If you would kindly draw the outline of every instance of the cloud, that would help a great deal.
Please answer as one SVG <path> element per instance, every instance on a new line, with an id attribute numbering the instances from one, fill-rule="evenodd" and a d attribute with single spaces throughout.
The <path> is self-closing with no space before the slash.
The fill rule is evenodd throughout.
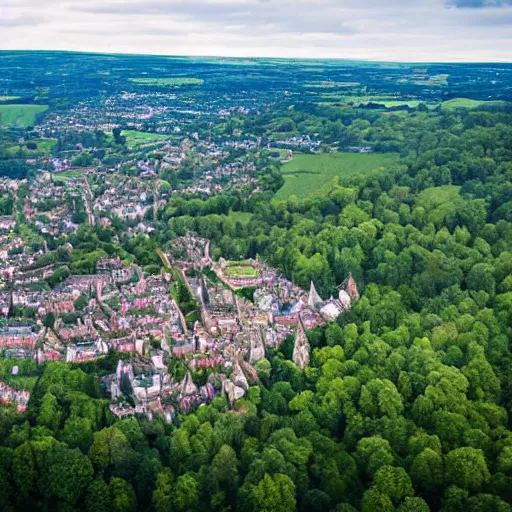
<path id="1" fill-rule="evenodd" d="M 512 0 L 159 0 L 0 0 L 0 48 L 5 49 L 39 49 L 174 55 L 199 55 L 328 58 L 339 58 L 414 61 L 512 61 Z"/>
<path id="2" fill-rule="evenodd" d="M 496 8 L 500 8 L 510 6 L 512 6 L 512 0 L 447 0 L 447 6 L 451 7 L 455 7 L 461 9 L 473 9 Z"/>
<path id="3" fill-rule="evenodd" d="M 0 27 L 8 27 L 29 26 L 34 26 L 42 24 L 44 22 L 44 18 L 33 16 L 28 15 L 26 16 L 20 16 L 11 18 L 5 17 L 0 16 Z"/>
<path id="4" fill-rule="evenodd" d="M 271 32 L 276 33 L 313 33 L 336 34 L 352 34 L 357 32 L 355 26 L 348 24 L 340 15 L 340 10 L 334 3 L 326 2 L 319 10 L 312 8 L 311 2 L 282 0 L 279 4 L 266 0 L 247 1 L 242 0 L 205 2 L 204 0 L 177 0 L 165 2 L 150 0 L 143 3 L 120 1 L 82 4 L 72 9 L 82 12 L 106 15 L 139 16 L 143 15 L 158 16 L 171 21 L 179 20 L 206 24 L 212 26 L 217 24 L 221 30 L 234 26 L 238 26 L 249 33 L 259 32 L 262 34 Z"/>

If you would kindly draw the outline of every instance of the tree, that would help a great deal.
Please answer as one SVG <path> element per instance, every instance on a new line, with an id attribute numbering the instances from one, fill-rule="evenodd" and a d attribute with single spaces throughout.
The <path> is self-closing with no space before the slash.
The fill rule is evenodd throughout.
<path id="1" fill-rule="evenodd" d="M 252 510 L 255 512 L 292 512 L 296 509 L 295 492 L 295 486 L 291 479 L 286 475 L 278 473 L 272 476 L 265 474 L 262 480 L 252 489 L 251 498 Z"/>
<path id="2" fill-rule="evenodd" d="M 113 512 L 135 512 L 137 508 L 137 501 L 135 492 L 132 486 L 125 480 L 121 478 L 115 477 L 110 480 L 109 489 L 111 497 L 112 509 Z"/>
<path id="3" fill-rule="evenodd" d="M 153 492 L 152 502 L 156 512 L 169 512 L 172 508 L 172 497 L 173 499 L 172 488 L 173 476 L 170 470 L 167 469 L 158 474 L 155 489 Z"/>
<path id="4" fill-rule="evenodd" d="M 44 480 L 44 492 L 46 496 L 56 498 L 65 501 L 71 505 L 75 504 L 82 494 L 92 481 L 93 475 L 93 468 L 90 460 L 77 449 L 69 449 L 62 444 L 55 444 L 48 452 L 45 461 L 45 470 L 43 474 Z"/>
<path id="5" fill-rule="evenodd" d="M 187 473 L 177 478 L 173 490 L 172 502 L 174 509 L 178 512 L 185 512 L 197 506 L 199 502 L 199 482 L 189 473 Z"/>
<path id="6" fill-rule="evenodd" d="M 426 448 L 416 456 L 411 467 L 410 473 L 413 480 L 417 485 L 429 491 L 433 491 L 442 485 L 443 481 L 443 461 L 439 453 L 430 448 Z"/>
<path id="7" fill-rule="evenodd" d="M 45 426 L 54 432 L 56 431 L 59 425 L 62 414 L 61 410 L 58 403 L 57 399 L 54 395 L 50 393 L 46 393 L 42 398 L 38 416 L 37 417 L 37 424 L 40 425 Z"/>
<path id="8" fill-rule="evenodd" d="M 115 127 L 112 131 L 114 139 L 115 144 L 119 145 L 123 145 L 126 144 L 126 137 L 122 135 L 121 134 L 121 130 L 119 127 Z"/>
<path id="9" fill-rule="evenodd" d="M 91 422 L 88 418 L 84 418 L 76 416 L 70 416 L 66 421 L 61 434 L 61 439 L 73 448 L 79 448 L 83 451 L 86 452 L 92 442 L 93 435 Z"/>
<path id="10" fill-rule="evenodd" d="M 381 493 L 376 489 L 368 489 L 364 494 L 361 503 L 361 512 L 394 512 L 395 509 L 391 500 L 387 495 Z"/>
<path id="11" fill-rule="evenodd" d="M 364 472 L 369 476 L 373 476 L 381 467 L 393 464 L 394 459 L 389 442 L 381 437 L 375 436 L 361 439 L 357 444 L 355 458 L 362 472 Z"/>
<path id="12" fill-rule="evenodd" d="M 136 456 L 124 434 L 118 429 L 114 427 L 109 427 L 95 433 L 93 437 L 93 442 L 88 453 L 90 459 L 97 470 L 101 472 L 105 471 L 109 466 L 118 476 L 130 476 L 135 469 Z"/>
<path id="13" fill-rule="evenodd" d="M 232 487 L 237 485 L 238 477 L 238 472 L 237 468 L 238 462 L 235 451 L 229 445 L 223 445 L 213 460 L 211 467 L 211 473 L 214 478 L 216 478 L 219 483 L 227 487 Z"/>
<path id="14" fill-rule="evenodd" d="M 430 509 L 426 502 L 421 498 L 417 497 L 407 497 L 404 502 L 398 507 L 397 512 L 429 512 Z"/>
<path id="15" fill-rule="evenodd" d="M 463 447 L 451 451 L 446 457 L 446 479 L 448 483 L 452 483 L 463 489 L 471 491 L 476 491 L 480 489 L 483 484 L 489 480 L 490 474 L 482 450 L 467 447 Z"/>
<path id="16" fill-rule="evenodd" d="M 398 503 L 406 497 L 414 495 L 414 490 L 410 478 L 403 468 L 398 468 L 390 466 L 383 466 L 376 472 L 373 485 L 380 493 L 389 497 L 394 504 Z"/>
<path id="17" fill-rule="evenodd" d="M 103 478 L 97 477 L 88 487 L 86 498 L 86 504 L 87 512 L 110 512 L 112 509 L 112 504 L 109 489 Z"/>
<path id="18" fill-rule="evenodd" d="M 20 489 L 21 493 L 27 495 L 35 489 L 38 475 L 35 459 L 31 444 L 30 442 L 26 441 L 15 449 L 13 455 L 13 473 L 14 481 Z"/>
<path id="19" fill-rule="evenodd" d="M 52 312 L 48 312 L 43 318 L 42 320 L 43 326 L 47 327 L 48 328 L 53 328 L 55 323 L 55 316 Z"/>

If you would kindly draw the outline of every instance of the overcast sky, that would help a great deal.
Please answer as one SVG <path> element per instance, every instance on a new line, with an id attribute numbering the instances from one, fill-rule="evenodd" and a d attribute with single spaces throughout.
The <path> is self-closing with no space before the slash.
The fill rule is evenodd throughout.
<path id="1" fill-rule="evenodd" d="M 0 0 L 0 49 L 42 49 L 175 55 L 263 56 L 270 57 L 321 57 L 413 61 L 512 61 L 512 0 L 79 0 Z"/>

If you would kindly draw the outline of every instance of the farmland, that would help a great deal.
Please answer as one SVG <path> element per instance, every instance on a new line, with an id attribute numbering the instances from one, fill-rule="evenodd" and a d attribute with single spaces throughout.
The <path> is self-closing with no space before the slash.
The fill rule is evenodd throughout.
<path id="1" fill-rule="evenodd" d="M 177 87 L 189 85 L 202 85 L 205 81 L 197 78 L 181 77 L 157 78 L 147 78 L 130 78 L 129 81 L 138 85 L 156 86 L 167 87 Z"/>
<path id="2" fill-rule="evenodd" d="M 392 154 L 369 154 L 347 153 L 333 153 L 316 155 L 304 154 L 296 155 L 293 160 L 283 165 L 282 171 L 285 183 L 275 196 L 276 199 L 285 199 L 293 195 L 303 198 L 317 191 L 323 186 L 329 183 L 333 178 L 364 173 L 383 168 L 395 162 L 397 157 Z"/>
<path id="3" fill-rule="evenodd" d="M 45 105 L 0 105 L 0 124 L 5 125 L 13 125 L 23 127 L 33 125 L 38 114 L 47 110 L 49 106 Z"/>
<path id="4" fill-rule="evenodd" d="M 496 105 L 498 106 L 504 102 L 494 101 L 477 100 L 465 98 L 455 98 L 450 100 L 443 102 L 441 106 L 442 110 L 455 110 L 461 108 L 470 109 L 475 108 L 486 105 Z"/>

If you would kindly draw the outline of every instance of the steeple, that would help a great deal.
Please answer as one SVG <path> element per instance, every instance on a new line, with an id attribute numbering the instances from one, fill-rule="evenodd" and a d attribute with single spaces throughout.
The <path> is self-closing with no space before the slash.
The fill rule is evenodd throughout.
<path id="1" fill-rule="evenodd" d="M 294 345 L 293 354 L 293 362 L 302 370 L 309 364 L 310 358 L 310 346 L 305 330 L 301 317 L 299 315 Z"/>
<path id="2" fill-rule="evenodd" d="M 314 308 L 319 304 L 323 302 L 321 298 L 317 292 L 313 281 L 311 281 L 309 294 L 308 299 L 308 305 L 312 308 Z"/>

